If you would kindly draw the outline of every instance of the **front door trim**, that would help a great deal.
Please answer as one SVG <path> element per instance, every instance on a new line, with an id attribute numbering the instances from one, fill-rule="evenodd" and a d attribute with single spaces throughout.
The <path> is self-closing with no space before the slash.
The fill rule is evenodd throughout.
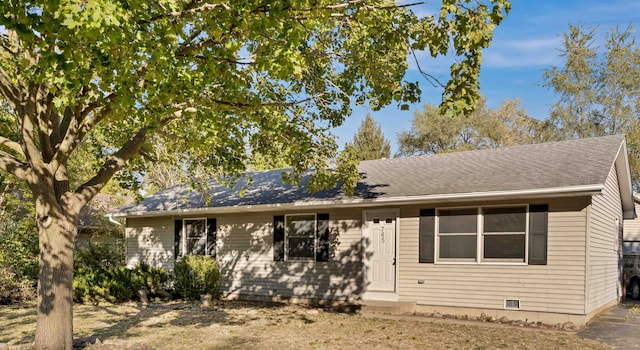
<path id="1" fill-rule="evenodd" d="M 363 243 L 365 237 L 369 237 L 369 229 L 368 214 L 385 213 L 393 213 L 395 217 L 394 219 L 395 227 L 395 235 L 394 256 L 395 260 L 394 271 L 394 286 L 393 291 L 386 292 L 374 291 L 367 291 L 367 286 L 365 285 L 365 291 L 362 297 L 365 300 L 376 300 L 395 301 L 399 300 L 398 289 L 399 283 L 398 270 L 400 263 L 398 258 L 400 211 L 398 208 L 382 208 L 380 209 L 375 209 L 363 210 L 362 215 L 362 233 Z M 366 257 L 367 253 L 367 248 L 366 245 L 362 255 L 363 263 L 364 284 L 368 284 L 367 275 L 368 262 Z"/>

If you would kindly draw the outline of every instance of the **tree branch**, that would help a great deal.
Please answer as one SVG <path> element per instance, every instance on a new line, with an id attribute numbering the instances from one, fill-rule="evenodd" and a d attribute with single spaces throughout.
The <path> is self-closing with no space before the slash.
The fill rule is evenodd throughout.
<path id="1" fill-rule="evenodd" d="M 33 115 L 35 114 L 34 105 L 29 106 L 25 109 L 20 107 L 19 113 L 17 113 L 20 123 L 21 136 L 23 152 L 28 163 L 32 165 L 40 163 L 42 158 L 39 149 L 37 148 L 35 132 L 35 122 Z"/>
<path id="2" fill-rule="evenodd" d="M 21 102 L 21 94 L 18 88 L 14 86 L 8 74 L 0 67 L 0 92 L 6 99 L 9 103 L 9 105 L 13 110 L 17 109 Z"/>
<path id="3" fill-rule="evenodd" d="M 95 101 L 91 103 L 80 112 L 80 116 L 73 113 L 70 117 L 65 116 L 63 120 L 63 124 L 69 123 L 65 126 L 66 131 L 64 137 L 57 148 L 50 166 L 54 172 L 57 171 L 58 167 L 65 162 L 73 151 L 82 141 L 87 134 L 91 130 L 99 123 L 103 120 L 108 117 L 112 110 L 111 106 L 116 96 L 114 92 L 105 98 L 105 104 L 102 108 L 99 113 L 94 114 L 92 118 L 86 119 L 87 115 L 95 110 L 100 104 Z"/>
<path id="4" fill-rule="evenodd" d="M 82 185 L 75 191 L 76 197 L 82 207 L 91 200 L 106 184 L 113 176 L 118 171 L 126 165 L 126 162 L 134 156 L 140 153 L 142 146 L 148 137 L 149 126 L 144 126 L 132 137 L 116 152 L 110 156 L 103 164 L 95 176 Z M 153 131 L 156 132 L 173 120 L 177 118 L 175 114 L 160 121 L 159 126 Z"/>
<path id="5" fill-rule="evenodd" d="M 107 158 L 95 176 L 80 186 L 75 192 L 82 207 L 91 200 L 106 184 L 116 172 L 125 166 L 127 161 L 135 155 L 139 153 L 141 147 L 147 138 L 148 126 L 142 128 L 132 137 L 116 152 Z"/>
<path id="6" fill-rule="evenodd" d="M 24 157 L 23 149 L 22 148 L 20 144 L 14 141 L 2 136 L 0 136 L 0 146 L 4 146 L 13 151 Z"/>
<path id="7" fill-rule="evenodd" d="M 291 107 L 316 99 L 326 94 L 322 93 L 300 100 L 285 102 L 270 102 L 254 103 L 235 102 L 213 99 L 201 93 L 201 97 L 212 103 L 213 103 L 230 107 L 241 108 L 264 107 Z"/>
<path id="8" fill-rule="evenodd" d="M 51 120 L 52 110 L 49 109 L 53 106 L 49 101 L 49 97 L 47 96 L 45 84 L 41 84 L 34 88 L 33 99 L 29 102 L 33 103 L 33 108 L 38 127 L 38 137 L 40 141 L 42 157 L 45 163 L 49 163 L 52 159 L 54 155 L 54 145 L 53 147 L 51 136 L 56 133 L 58 125 Z"/>
<path id="9" fill-rule="evenodd" d="M 26 163 L 22 162 L 12 155 L 6 152 L 0 150 L 0 169 L 9 173 L 13 175 L 22 180 L 29 182 L 30 167 Z"/>

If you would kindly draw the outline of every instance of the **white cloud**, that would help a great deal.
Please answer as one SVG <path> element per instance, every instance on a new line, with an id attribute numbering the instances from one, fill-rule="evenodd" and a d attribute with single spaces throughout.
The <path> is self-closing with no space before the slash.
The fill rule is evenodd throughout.
<path id="1" fill-rule="evenodd" d="M 559 50 L 562 44 L 562 39 L 558 36 L 549 38 L 537 38 L 517 40 L 512 40 L 494 41 L 491 47 L 484 51 L 484 65 L 491 67 L 515 67 L 538 66 L 548 66 L 559 62 Z"/>

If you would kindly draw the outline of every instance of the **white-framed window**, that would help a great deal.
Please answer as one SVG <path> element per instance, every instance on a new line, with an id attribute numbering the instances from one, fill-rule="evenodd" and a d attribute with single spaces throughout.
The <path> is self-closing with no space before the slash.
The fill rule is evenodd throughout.
<path id="1" fill-rule="evenodd" d="M 437 236 L 439 241 L 437 246 L 438 248 L 438 257 L 441 259 L 451 259 L 459 261 L 475 261 L 477 253 L 478 208 L 461 208 L 459 209 L 446 209 L 438 210 L 438 227 Z"/>
<path id="2" fill-rule="evenodd" d="M 183 251 L 185 255 L 207 255 L 207 222 L 206 218 L 195 218 L 193 219 L 183 219 L 183 226 Z"/>
<path id="3" fill-rule="evenodd" d="M 481 210 L 482 224 L 482 254 L 481 256 L 483 261 L 496 261 L 525 262 L 526 250 L 527 224 L 527 207 L 489 207 Z"/>
<path id="4" fill-rule="evenodd" d="M 528 209 L 527 205 L 515 205 L 513 206 L 500 206 L 449 208 L 437 209 L 436 214 L 436 254 L 438 262 L 471 262 L 480 263 L 484 262 L 513 263 L 525 263 L 527 255 Z"/>
<path id="5" fill-rule="evenodd" d="M 285 216 L 285 260 L 294 260 L 311 261 L 315 260 L 316 252 L 316 227 L 317 223 L 316 218 L 316 214 L 294 214 Z"/>

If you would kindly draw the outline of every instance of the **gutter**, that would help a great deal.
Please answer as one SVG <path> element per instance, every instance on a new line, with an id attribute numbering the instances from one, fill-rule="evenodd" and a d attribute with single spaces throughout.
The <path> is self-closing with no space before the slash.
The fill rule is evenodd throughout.
<path id="1" fill-rule="evenodd" d="M 107 214 L 111 221 L 113 217 L 144 217 L 177 216 L 209 214 L 279 211 L 288 210 L 306 210 L 330 208 L 361 207 L 392 206 L 412 204 L 433 204 L 466 202 L 474 200 L 497 200 L 551 198 L 562 197 L 591 196 L 601 194 L 604 188 L 603 184 L 587 185 L 563 187 L 509 191 L 477 192 L 467 193 L 427 195 L 364 199 L 321 200 L 315 201 L 302 201 L 287 203 L 230 206 L 224 207 L 211 207 L 148 211 L 136 211 Z"/>

